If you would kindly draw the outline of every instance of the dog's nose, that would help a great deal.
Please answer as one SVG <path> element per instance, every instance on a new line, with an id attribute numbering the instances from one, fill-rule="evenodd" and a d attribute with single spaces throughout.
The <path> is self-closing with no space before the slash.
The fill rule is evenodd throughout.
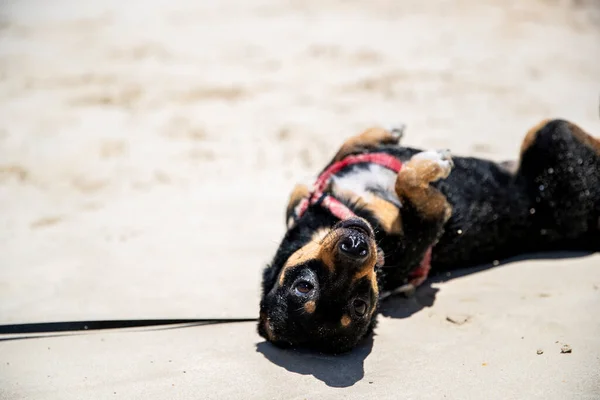
<path id="1" fill-rule="evenodd" d="M 339 247 L 342 252 L 351 257 L 356 258 L 363 258 L 367 256 L 369 252 L 369 247 L 366 241 L 362 238 L 354 235 L 350 235 L 340 241 Z"/>

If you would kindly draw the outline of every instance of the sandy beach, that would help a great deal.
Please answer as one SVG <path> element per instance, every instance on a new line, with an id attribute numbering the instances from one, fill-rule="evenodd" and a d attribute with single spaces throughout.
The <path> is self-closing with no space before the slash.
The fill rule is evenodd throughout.
<path id="1" fill-rule="evenodd" d="M 78 320 L 146 318 L 257 317 L 261 271 L 274 252 L 285 229 L 284 212 L 288 194 L 296 182 L 312 178 L 348 136 L 374 124 L 406 123 L 405 144 L 500 160 L 515 158 L 526 130 L 545 117 L 570 119 L 600 137 L 600 3 L 593 0 L 402 0 L 303 0 L 142 1 L 6 0 L 0 8 L 0 324 Z M 276 350 L 256 334 L 254 324 L 182 327 L 168 330 L 140 329 L 38 339 L 0 341 L 0 399 L 162 398 L 269 399 L 385 398 L 430 399 L 598 399 L 600 393 L 600 255 L 558 253 L 503 261 L 498 267 L 470 270 L 427 282 L 414 299 L 395 299 L 385 304 L 376 335 L 353 353 L 338 357 Z M 563 345 L 570 345 L 572 353 L 560 353 Z"/>

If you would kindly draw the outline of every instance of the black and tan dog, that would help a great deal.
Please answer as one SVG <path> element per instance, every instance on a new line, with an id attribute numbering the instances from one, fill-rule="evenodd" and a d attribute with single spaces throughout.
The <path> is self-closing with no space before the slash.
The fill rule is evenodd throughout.
<path id="1" fill-rule="evenodd" d="M 373 329 L 381 291 L 419 284 L 425 279 L 430 265 L 434 272 L 488 262 L 527 252 L 557 249 L 600 250 L 600 141 L 567 120 L 542 121 L 528 132 L 522 145 L 519 163 L 500 164 L 476 158 L 460 157 L 451 158 L 446 151 L 422 151 L 397 145 L 402 133 L 398 130 L 371 129 L 346 141 L 332 161 L 323 171 L 312 190 L 299 184 L 292 193 L 287 211 L 288 229 L 273 260 L 264 271 L 258 333 L 279 346 L 306 346 L 333 353 L 348 351 Z"/>

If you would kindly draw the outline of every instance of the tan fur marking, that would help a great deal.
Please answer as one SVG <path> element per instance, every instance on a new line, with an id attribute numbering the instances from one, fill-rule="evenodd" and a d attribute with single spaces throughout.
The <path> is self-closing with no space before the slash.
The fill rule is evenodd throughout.
<path id="1" fill-rule="evenodd" d="M 368 276 L 370 280 L 376 279 L 375 274 L 375 265 L 377 262 L 378 253 L 377 255 L 377 248 L 375 242 L 371 240 L 370 243 L 370 253 L 369 257 L 363 264 L 361 269 L 357 272 L 355 274 L 352 279 L 352 283 L 366 276 Z"/>
<path id="2" fill-rule="evenodd" d="M 335 268 L 334 251 L 334 246 L 337 242 L 338 237 L 335 233 L 330 230 L 325 229 L 317 232 L 313 237 L 313 241 L 318 241 L 321 245 L 320 250 L 318 256 L 331 272 L 334 272 Z"/>
<path id="3" fill-rule="evenodd" d="M 372 283 L 372 288 L 375 298 L 379 298 L 379 291 L 376 275 L 374 275 L 374 276 L 371 283 Z M 373 311 L 372 309 L 371 314 L 373 313 L 374 309 L 373 307 Z"/>
<path id="4" fill-rule="evenodd" d="M 341 200 L 345 200 L 355 204 L 357 208 L 367 207 L 368 203 L 365 199 L 354 192 L 346 189 L 343 189 L 336 185 L 333 185 L 331 190 L 335 197 Z"/>
<path id="5" fill-rule="evenodd" d="M 268 322 L 265 322 L 265 330 L 267 334 L 269 341 L 273 341 L 276 340 L 276 337 L 273 332 Z"/>
<path id="6" fill-rule="evenodd" d="M 535 140 L 538 131 L 542 129 L 547 123 L 551 121 L 550 119 L 544 119 L 534 126 L 528 130 L 522 143 L 520 151 L 521 157 L 525 151 L 532 145 Z"/>
<path id="7" fill-rule="evenodd" d="M 269 341 L 273 341 L 277 339 L 273 332 L 267 317 L 266 318 L 266 314 L 261 312 L 260 317 L 261 320 L 267 335 Z"/>
<path id="8" fill-rule="evenodd" d="M 286 215 L 290 214 L 299 202 L 305 197 L 309 194 L 309 189 L 307 185 L 301 184 L 297 184 L 293 189 L 289 197 L 288 204 L 286 210 Z"/>
<path id="9" fill-rule="evenodd" d="M 329 233 L 330 231 L 331 230 L 326 228 L 322 228 L 318 230 L 312 235 L 312 241 L 315 242 L 319 243 L 323 241 Z"/>
<path id="10" fill-rule="evenodd" d="M 400 172 L 397 179 L 395 188 L 396 192 L 400 199 L 406 199 L 415 206 L 420 214 L 425 218 L 429 220 L 440 218 L 448 219 L 451 215 L 452 209 L 444 195 L 436 189 L 430 186 L 429 183 L 437 179 L 443 172 L 442 168 L 434 161 L 426 160 L 410 160 Z"/>
<path id="11" fill-rule="evenodd" d="M 316 303 L 313 301 L 308 301 L 304 306 L 305 313 L 306 312 L 310 314 L 314 313 L 314 312 L 316 308 Z"/>
<path id="12" fill-rule="evenodd" d="M 391 234 L 399 234 L 402 232 L 401 213 L 397 206 L 381 198 L 374 194 L 367 200 L 351 191 L 334 187 L 333 191 L 336 197 L 347 200 L 355 204 L 359 208 L 363 208 L 373 213 L 385 231 Z"/>
<path id="13" fill-rule="evenodd" d="M 286 272 L 286 270 L 294 266 L 302 264 L 312 259 L 318 258 L 321 247 L 318 243 L 311 241 L 306 245 L 299 249 L 290 256 L 286 262 L 281 272 L 279 282 L 281 284 L 283 284 L 284 279 Z"/>
<path id="14" fill-rule="evenodd" d="M 578 126 L 574 124 L 569 122 L 569 126 L 574 136 L 583 143 L 594 150 L 600 155 L 600 139 L 592 136 L 587 133 L 582 129 Z"/>
<path id="15" fill-rule="evenodd" d="M 372 289 L 374 293 L 375 297 L 378 297 L 379 292 L 376 272 L 375 270 L 375 266 L 378 260 L 378 256 L 376 244 L 373 241 L 371 244 L 371 255 L 368 260 L 366 260 L 363 266 L 359 271 L 355 273 L 351 280 L 353 284 L 362 278 L 367 277 L 371 284 Z"/>
<path id="16" fill-rule="evenodd" d="M 335 272 L 335 268 L 334 251 L 329 247 L 323 247 L 319 255 L 322 262 L 326 265 L 330 272 Z"/>
<path id="17" fill-rule="evenodd" d="M 401 214 L 397 206 L 379 197 L 374 195 L 372 199 L 367 204 L 365 208 L 373 213 L 385 231 L 391 234 L 398 234 L 402 233 Z"/>
<path id="18" fill-rule="evenodd" d="M 423 159 L 411 159 L 400 172 L 400 174 L 404 173 L 404 177 L 409 179 L 411 184 L 415 186 L 426 187 L 431 183 L 445 176 L 444 169 L 439 164 L 439 163 L 433 160 Z"/>
<path id="19" fill-rule="evenodd" d="M 375 265 L 377 261 L 377 249 L 375 243 L 371 243 L 370 250 L 370 256 L 364 263 L 362 267 L 354 276 L 352 280 L 355 281 L 362 278 L 366 276 L 375 276 Z"/>
<path id="20" fill-rule="evenodd" d="M 365 266 L 354 275 L 352 279 L 353 282 L 357 281 L 362 278 L 367 277 L 372 281 L 375 277 L 375 265 L 370 263 L 365 263 Z"/>
<path id="21" fill-rule="evenodd" d="M 371 283 L 372 288 L 376 297 L 378 297 L 379 290 L 378 289 L 377 276 L 375 270 L 375 264 L 371 265 L 370 263 L 365 265 L 365 267 L 354 275 L 352 279 L 352 284 L 363 278 L 367 277 Z"/>
<path id="22" fill-rule="evenodd" d="M 347 315 L 343 315 L 340 321 L 340 322 L 343 327 L 348 327 L 351 322 L 351 318 Z"/>
<path id="23" fill-rule="evenodd" d="M 314 242 L 311 242 L 306 245 L 292 254 L 292 256 L 286 261 L 286 266 L 290 266 L 297 265 L 307 262 L 309 260 L 318 258 L 319 253 L 321 248 L 319 244 Z"/>
<path id="24" fill-rule="evenodd" d="M 334 158 L 334 161 L 338 161 L 350 154 L 362 148 L 371 148 L 385 144 L 395 144 L 399 141 L 397 137 L 387 130 L 379 127 L 374 127 L 369 129 L 368 129 L 361 133 L 348 139 L 344 142 Z"/>
<path id="25" fill-rule="evenodd" d="M 310 260 L 317 259 L 321 259 L 326 266 L 332 271 L 334 270 L 335 266 L 329 249 L 332 242 L 335 242 L 329 233 L 332 232 L 328 229 L 320 229 L 314 233 L 310 242 L 292 254 L 286 262 L 280 273 L 279 280 L 279 284 L 282 285 L 284 281 L 286 272 L 291 267 L 305 263 Z"/>

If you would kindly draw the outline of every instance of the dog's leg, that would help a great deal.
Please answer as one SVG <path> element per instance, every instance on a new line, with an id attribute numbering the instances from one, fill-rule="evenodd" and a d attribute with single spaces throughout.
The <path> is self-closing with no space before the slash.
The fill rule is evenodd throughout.
<path id="1" fill-rule="evenodd" d="M 362 150 L 372 149 L 382 145 L 395 145 L 399 143 L 404 133 L 405 125 L 399 125 L 388 129 L 378 128 L 371 128 L 361 133 L 346 140 L 338 151 L 333 160 L 333 162 L 339 161 L 348 155 L 356 152 Z"/>
<path id="2" fill-rule="evenodd" d="M 452 208 L 444 195 L 437 189 L 430 184 L 449 175 L 453 166 L 449 151 L 427 151 L 416 154 L 403 166 L 398 175 L 395 185 L 395 190 L 402 205 L 403 236 L 390 266 L 386 258 L 386 266 L 391 267 L 386 270 L 386 280 L 391 288 L 398 287 L 403 291 L 410 292 L 426 278 L 429 266 L 421 262 L 429 257 L 428 252 L 442 234 L 444 225 L 452 213 Z"/>
<path id="3" fill-rule="evenodd" d="M 300 183 L 295 185 L 288 199 L 288 204 L 286 208 L 285 218 L 286 222 L 286 226 L 289 228 L 293 225 L 294 221 L 294 217 L 295 207 L 299 204 L 301 200 L 309 195 L 310 190 L 308 186 Z"/>
<path id="4" fill-rule="evenodd" d="M 452 209 L 445 196 L 435 188 L 430 185 L 430 183 L 446 177 L 450 174 L 453 164 L 449 151 L 426 151 L 414 155 L 409 162 L 404 165 L 398 175 L 395 186 L 395 190 L 403 205 L 409 205 L 418 214 L 419 218 L 425 221 L 440 221 L 442 225 L 450 217 Z"/>
<path id="5" fill-rule="evenodd" d="M 521 145 L 521 158 L 540 138 L 540 136 L 545 136 L 549 135 L 554 136 L 554 140 L 560 139 L 558 136 L 565 135 L 571 137 L 575 140 L 584 145 L 600 156 L 600 139 L 594 137 L 582 130 L 579 126 L 567 121 L 546 119 L 532 127 L 527 133 Z"/>
<path id="6" fill-rule="evenodd" d="M 557 241 L 577 243 L 583 248 L 600 249 L 600 139 L 593 137 L 571 122 L 562 120 L 545 120 L 528 131 L 521 147 L 521 158 L 516 177 L 524 184 L 532 201 L 532 212 L 540 231 L 549 243 Z"/>

